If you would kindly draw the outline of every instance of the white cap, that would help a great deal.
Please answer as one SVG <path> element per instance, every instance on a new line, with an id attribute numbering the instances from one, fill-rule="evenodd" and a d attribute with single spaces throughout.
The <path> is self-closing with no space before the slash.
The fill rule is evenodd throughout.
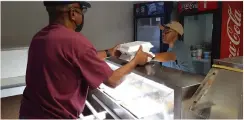
<path id="1" fill-rule="evenodd" d="M 163 30 L 164 30 L 165 27 L 167 27 L 174 30 L 179 34 L 182 36 L 184 32 L 183 31 L 183 27 L 179 22 L 175 21 L 171 21 L 171 22 L 167 24 L 162 26 L 163 25 L 160 25 L 160 29 Z"/>

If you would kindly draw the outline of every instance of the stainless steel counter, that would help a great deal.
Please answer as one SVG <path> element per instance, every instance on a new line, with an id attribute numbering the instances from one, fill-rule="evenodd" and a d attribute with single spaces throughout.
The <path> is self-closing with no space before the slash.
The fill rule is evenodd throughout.
<path id="1" fill-rule="evenodd" d="M 228 67 L 240 69 L 242 70 L 243 68 L 243 57 L 241 56 L 239 57 L 228 58 L 222 59 L 218 59 L 214 60 L 214 64 L 227 66 Z"/>
<path id="2" fill-rule="evenodd" d="M 187 101 L 194 93 L 204 78 L 204 76 L 202 76 L 185 72 L 169 68 L 163 67 L 158 63 L 151 63 L 144 66 L 138 66 L 133 72 L 133 73 L 142 77 L 146 78 L 155 83 L 159 83 L 161 85 L 166 86 L 174 90 L 174 117 L 172 118 L 176 119 L 185 118 L 183 110 L 188 108 L 190 107 Z M 100 101 L 114 112 L 119 118 L 124 119 L 136 119 L 137 117 L 127 109 L 122 106 L 109 95 L 106 93 L 101 89 L 97 89 L 90 93 L 96 96 Z M 109 67 L 115 66 L 119 67 L 122 65 L 126 62 L 115 58 L 110 58 L 105 61 L 111 66 Z M 151 118 L 153 117 L 157 118 L 155 116 L 151 116 Z"/>
<path id="3" fill-rule="evenodd" d="M 131 74 L 135 74 L 140 76 L 154 83 L 159 83 L 161 87 L 165 86 L 173 89 L 174 93 L 174 109 L 173 111 L 174 115 L 173 119 L 238 119 L 242 119 L 243 117 L 242 111 L 243 107 L 243 95 L 242 91 L 243 87 L 243 81 L 242 70 L 243 68 L 242 57 L 234 57 L 236 58 L 231 58 L 216 60 L 214 61 L 215 65 L 209 72 L 207 76 L 202 76 L 189 73 L 169 68 L 163 67 L 157 63 L 151 63 L 147 65 L 143 66 L 137 66 L 135 70 L 130 74 L 126 77 L 131 77 Z M 163 119 L 157 114 L 144 118 L 139 118 L 129 109 L 124 107 L 121 103 L 121 101 L 118 101 L 101 87 L 101 88 L 95 90 L 90 92 L 90 96 L 95 96 L 96 100 L 101 104 L 112 111 L 118 118 L 123 119 Z M 106 61 L 110 66 L 114 70 L 118 68 L 123 65 L 127 62 L 113 58 L 106 59 Z M 150 103 L 143 103 L 142 106 L 146 104 L 152 104 Z M 141 79 L 140 77 L 135 79 Z"/>
<path id="4" fill-rule="evenodd" d="M 203 76 L 189 73 L 169 68 L 163 67 L 158 63 L 151 63 L 144 66 L 137 66 L 135 70 L 130 74 L 135 74 L 144 78 L 148 81 L 159 84 L 159 87 L 163 87 L 165 86 L 174 90 L 173 107 L 174 119 L 193 119 L 197 118 L 224 119 L 242 119 L 243 117 L 242 111 L 243 107 L 243 95 L 242 91 L 243 87 L 243 73 L 235 71 L 228 68 L 234 68 L 239 70 L 243 69 L 242 57 L 235 57 L 237 58 L 232 58 L 217 60 L 213 61 L 216 65 L 225 66 L 223 67 L 215 67 L 210 70 L 207 76 Z M 131 111 L 123 106 L 120 101 L 116 100 L 110 95 L 100 86 L 100 88 L 90 92 L 87 99 L 99 113 L 106 111 L 112 118 L 119 119 L 138 119 L 138 117 Z M 25 76 L 1 79 L 2 83 L 1 89 L 2 97 L 13 96 L 11 95 L 22 94 L 25 87 L 25 83 L 23 83 Z M 116 69 L 127 62 L 113 58 L 106 59 L 106 61 L 112 69 Z M 162 119 L 161 115 L 155 114 L 155 115 L 144 118 L 142 119 Z M 15 81 L 17 80 L 16 84 L 11 84 L 3 81 L 9 81 L 8 80 Z M 145 103 L 141 105 L 147 104 L 151 104 L 149 103 Z M 126 76 L 130 78 L 130 75 Z M 132 91 L 127 91 L 128 93 Z M 197 101 L 196 103 L 193 101 Z"/>
<path id="5" fill-rule="evenodd" d="M 137 66 L 133 72 L 139 75 L 150 79 L 158 83 L 163 84 L 164 84 L 171 87 L 172 88 L 178 87 L 183 88 L 196 85 L 201 83 L 200 82 L 204 79 L 204 76 L 200 75 L 193 74 L 178 70 L 170 68 L 164 67 L 158 63 L 157 62 L 153 63 L 150 63 L 144 66 Z M 115 65 L 119 67 L 122 65 L 124 65 L 126 63 L 125 61 L 114 58 L 110 58 L 105 61 L 108 63 L 110 63 Z"/>
<path id="6" fill-rule="evenodd" d="M 243 72 L 241 71 L 243 68 L 243 57 L 241 56 L 242 57 L 228 58 L 224 59 L 216 60 L 214 62 L 217 66 L 212 68 L 204 80 L 201 85 L 191 99 L 192 105 L 194 105 L 192 112 L 196 115 L 192 118 L 194 118 L 197 116 L 201 118 L 218 119 L 243 119 L 243 111 L 242 113 L 243 107 Z M 195 103 L 195 105 L 193 101 L 197 101 Z"/>

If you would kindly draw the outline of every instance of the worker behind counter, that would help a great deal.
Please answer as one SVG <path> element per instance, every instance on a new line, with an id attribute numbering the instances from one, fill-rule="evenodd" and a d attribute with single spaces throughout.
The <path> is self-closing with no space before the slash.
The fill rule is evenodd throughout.
<path id="1" fill-rule="evenodd" d="M 180 39 L 182 37 L 183 33 L 183 29 L 182 25 L 179 22 L 173 21 L 169 23 L 160 27 L 160 28 L 163 32 L 162 31 L 163 42 L 169 45 L 167 52 L 155 54 L 155 56 L 154 60 L 162 62 L 162 65 L 168 67 L 173 68 L 184 71 L 194 73 L 195 71 L 192 64 L 192 60 L 191 55 L 190 48 L 185 45 Z"/>
<path id="2" fill-rule="evenodd" d="M 84 109 L 85 103 L 89 88 L 94 89 L 98 87 L 102 83 L 111 87 L 116 87 L 121 83 L 120 79 L 134 69 L 138 65 L 143 65 L 147 62 L 147 58 L 152 56 L 142 51 L 141 46 L 134 59 L 125 65 L 114 71 L 108 66 L 104 60 L 107 57 L 112 56 L 116 56 L 116 47 L 103 51 L 97 51 L 85 36 L 80 33 L 84 23 L 84 14 L 87 9 L 91 7 L 90 3 L 78 1 L 52 1 L 48 2 L 44 2 L 49 16 L 49 24 L 38 32 L 33 38 L 29 47 L 27 68 L 26 75 L 26 87 L 24 91 L 20 109 L 20 113 L 19 117 L 23 119 L 59 119 L 57 118 L 66 119 L 77 119 Z"/>

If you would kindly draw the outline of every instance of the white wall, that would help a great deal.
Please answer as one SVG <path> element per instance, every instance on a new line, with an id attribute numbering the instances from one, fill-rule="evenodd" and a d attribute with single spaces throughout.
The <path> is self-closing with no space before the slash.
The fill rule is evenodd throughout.
<path id="1" fill-rule="evenodd" d="M 105 49 L 109 47 L 111 47 L 119 43 L 125 43 L 123 42 L 133 41 L 133 2 L 91 2 L 92 8 L 88 10 L 88 11 L 85 16 L 85 22 L 84 31 L 82 31 L 96 47 L 98 49 Z"/>
<path id="2" fill-rule="evenodd" d="M 44 6 L 42 2 L 1 2 L 1 38 L 1 47 L 6 50 L 1 50 L 1 78 L 2 82 L 9 79 L 2 79 L 5 78 L 21 76 L 25 75 L 26 70 L 27 56 L 27 50 L 29 45 L 31 40 L 35 33 L 48 24 L 48 16 Z M 82 32 L 94 45 L 98 49 L 106 49 L 112 47 L 117 44 L 127 42 L 133 40 L 133 2 L 91 2 L 92 7 L 85 15 L 85 24 Z M 9 49 L 15 47 L 22 47 L 15 50 L 8 51 Z M 14 84 L 14 81 L 9 81 L 9 82 Z M 21 48 L 26 46 L 27 48 Z"/>
<path id="3" fill-rule="evenodd" d="M 48 21 L 47 14 L 44 7 L 41 3 L 42 2 L 2 2 L 1 5 L 2 9 L 1 14 L 1 42 L 2 42 L 1 47 L 3 48 L 28 46 L 30 42 L 33 35 L 39 30 L 46 25 Z"/>
<path id="4" fill-rule="evenodd" d="M 133 2 L 90 2 L 92 6 L 85 15 L 85 25 L 82 31 L 94 45 L 98 49 L 105 49 L 113 46 L 118 43 L 128 42 L 133 40 Z M 2 24 L 1 28 L 2 32 L 1 36 L 2 48 L 23 47 L 29 46 L 31 40 L 34 34 L 42 28 L 48 23 L 48 18 L 47 13 L 44 6 L 42 2 L 5 2 L 7 1 L 1 3 L 1 20 Z"/>
<path id="5" fill-rule="evenodd" d="M 13 77 L 24 76 L 26 72 L 27 58 L 28 52 L 28 48 L 18 48 L 20 49 L 15 49 L 4 51 L 6 50 L 2 50 L 1 53 L 1 79 L 6 78 Z"/>

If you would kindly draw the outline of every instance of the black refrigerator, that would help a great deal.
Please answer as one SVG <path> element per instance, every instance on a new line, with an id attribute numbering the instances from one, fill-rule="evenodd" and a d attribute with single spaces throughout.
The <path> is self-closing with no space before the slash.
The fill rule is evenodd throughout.
<path id="1" fill-rule="evenodd" d="M 178 12 L 181 24 L 184 26 L 184 31 L 183 40 L 185 44 L 189 46 L 191 50 L 193 66 L 197 74 L 206 75 L 211 68 L 214 59 L 219 59 L 238 56 L 243 56 L 243 49 L 242 45 L 243 37 L 242 21 L 243 7 L 243 2 L 239 1 L 228 1 L 230 2 L 224 1 L 225 2 L 217 1 L 189 1 L 185 2 L 181 1 L 182 2 L 178 2 Z"/>
<path id="2" fill-rule="evenodd" d="M 167 51 L 168 47 L 168 45 L 163 43 L 162 40 L 162 32 L 159 28 L 159 24 L 165 24 L 171 21 L 171 15 L 173 7 L 173 2 L 166 2 L 158 1 L 156 2 L 146 2 L 134 4 L 134 41 L 143 41 L 152 42 L 150 43 L 154 46 L 151 50 L 151 52 L 156 53 L 163 52 Z"/>

